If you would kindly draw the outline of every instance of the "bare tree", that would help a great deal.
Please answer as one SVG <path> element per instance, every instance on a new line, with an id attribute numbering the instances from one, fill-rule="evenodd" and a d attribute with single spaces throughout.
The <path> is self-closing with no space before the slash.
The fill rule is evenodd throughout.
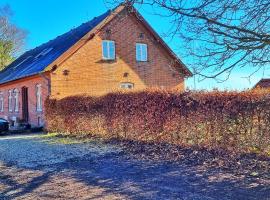
<path id="1" fill-rule="evenodd" d="M 153 12 L 163 17 L 170 17 L 172 24 L 169 33 L 170 36 L 179 38 L 181 39 L 188 54 L 192 60 L 195 67 L 195 73 L 207 78 L 220 78 L 227 79 L 234 68 L 241 68 L 245 70 L 248 68 L 253 70 L 249 76 L 261 69 L 265 69 L 270 64 L 270 5 L 269 0 L 177 0 L 127 0 L 122 2 L 128 4 L 146 4 L 151 6 L 154 10 L 163 12 Z M 122 0 L 107 0 L 107 2 L 120 3 Z"/>
<path id="2" fill-rule="evenodd" d="M 26 36 L 26 32 L 10 22 L 10 18 L 12 15 L 12 13 L 10 8 L 7 4 L 6 6 L 0 7 L 0 70 L 3 70 L 9 63 L 13 61 L 14 57 L 19 53 L 22 48 L 23 47 Z"/>

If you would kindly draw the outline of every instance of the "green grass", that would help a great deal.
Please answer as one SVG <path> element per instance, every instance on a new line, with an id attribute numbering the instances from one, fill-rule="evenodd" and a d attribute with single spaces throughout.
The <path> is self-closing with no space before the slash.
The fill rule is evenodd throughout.
<path id="1" fill-rule="evenodd" d="M 58 137 L 61 135 L 57 133 L 48 133 L 45 135 L 41 136 L 41 138 L 53 138 Z"/>
<path id="2" fill-rule="evenodd" d="M 49 133 L 40 137 L 44 140 L 41 141 L 51 144 L 66 144 L 64 145 L 73 144 L 80 144 L 89 142 L 93 140 L 94 139 L 88 138 L 78 138 L 70 136 L 66 136 L 58 133 Z"/>

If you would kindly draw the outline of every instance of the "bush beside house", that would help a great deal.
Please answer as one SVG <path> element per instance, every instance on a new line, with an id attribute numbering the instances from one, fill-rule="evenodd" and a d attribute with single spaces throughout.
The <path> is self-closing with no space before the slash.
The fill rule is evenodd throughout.
<path id="1" fill-rule="evenodd" d="M 268 92 L 264 90 L 255 90 L 257 91 L 235 92 L 221 92 L 217 91 L 207 92 L 193 92 L 177 93 L 170 91 L 149 91 L 129 93 L 116 93 L 97 98 L 82 96 L 69 97 L 61 100 L 49 99 L 46 102 L 46 109 L 47 129 L 51 132 L 58 132 L 68 134 L 93 135 L 98 135 L 102 137 L 155 142 L 163 142 L 186 146 L 193 145 L 209 148 L 222 148 L 233 151 L 242 152 L 255 152 L 263 154 L 269 154 L 270 150 L 270 97 Z"/>

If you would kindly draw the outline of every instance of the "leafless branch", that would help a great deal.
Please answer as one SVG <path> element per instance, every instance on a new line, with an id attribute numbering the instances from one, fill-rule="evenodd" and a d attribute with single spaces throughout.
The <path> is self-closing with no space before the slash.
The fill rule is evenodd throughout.
<path id="1" fill-rule="evenodd" d="M 119 3 L 147 5 L 157 9 L 160 13 L 153 13 L 171 20 L 172 25 L 167 35 L 179 39 L 181 48 L 185 48 L 186 52 L 182 52 L 181 57 L 187 57 L 191 60 L 190 64 L 195 70 L 198 74 L 205 78 L 217 78 L 220 76 L 224 77 L 224 73 L 228 73 L 237 68 L 253 68 L 256 73 L 256 68 L 261 69 L 270 64 L 270 7 L 269 0 L 222 0 L 203 0 L 205 1 L 194 0 L 106 0 L 112 3 Z"/>

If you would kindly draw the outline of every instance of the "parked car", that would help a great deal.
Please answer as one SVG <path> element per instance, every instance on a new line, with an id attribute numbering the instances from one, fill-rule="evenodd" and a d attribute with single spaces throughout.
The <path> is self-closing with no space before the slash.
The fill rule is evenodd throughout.
<path id="1" fill-rule="evenodd" d="M 9 129 L 9 122 L 6 120 L 2 118 L 0 118 L 0 133 L 7 132 Z"/>

